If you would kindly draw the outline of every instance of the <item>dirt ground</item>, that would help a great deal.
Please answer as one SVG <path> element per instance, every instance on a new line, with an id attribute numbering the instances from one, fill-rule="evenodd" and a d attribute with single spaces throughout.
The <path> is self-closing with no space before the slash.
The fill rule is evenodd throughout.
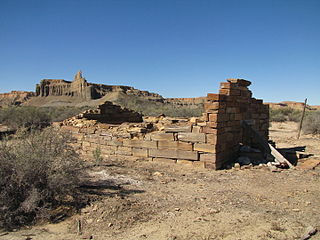
<path id="1" fill-rule="evenodd" d="M 280 172 L 271 172 L 265 168 L 257 168 L 241 170 L 225 170 L 215 171 L 203 169 L 195 169 L 186 165 L 157 163 L 153 162 L 132 162 L 110 161 L 107 166 L 92 168 L 86 181 L 94 186 L 98 185 L 103 187 L 98 189 L 93 187 L 90 191 L 92 198 L 91 204 L 85 208 L 79 213 L 57 224 L 45 224 L 13 232 L 0 232 L 0 240 L 35 240 L 112 239 L 116 240 L 121 239 L 184 240 L 191 239 L 200 240 L 219 239 L 232 240 L 281 239 L 285 240 L 294 239 L 300 239 L 307 227 L 311 226 L 320 230 L 320 167 L 310 170 L 284 170 Z M 296 123 L 273 123 L 270 129 L 270 138 L 276 142 L 278 147 L 284 147 L 307 146 L 306 151 L 320 155 L 320 138 L 308 135 L 302 135 L 300 140 L 296 140 Z M 319 232 L 310 239 L 320 239 Z M 306 160 L 318 159 L 317 155 Z"/>

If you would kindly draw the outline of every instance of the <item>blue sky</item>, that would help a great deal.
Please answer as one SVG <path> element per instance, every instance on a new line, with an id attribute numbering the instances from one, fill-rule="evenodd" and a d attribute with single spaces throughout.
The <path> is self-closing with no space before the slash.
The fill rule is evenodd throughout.
<path id="1" fill-rule="evenodd" d="M 140 89 L 159 93 L 165 97 L 191 97 L 204 96 L 209 92 L 217 92 L 221 82 L 228 78 L 243 78 L 252 81 L 251 88 L 256 98 L 277 102 L 285 100 L 302 101 L 307 96 L 310 104 L 320 105 L 320 0 L 49 0 L 0 0 L 0 92 L 7 92 L 13 90 L 34 90 L 35 84 L 44 78 L 60 78 L 71 80 L 77 70 L 81 69 L 89 82 L 108 84 L 127 85 Z"/>

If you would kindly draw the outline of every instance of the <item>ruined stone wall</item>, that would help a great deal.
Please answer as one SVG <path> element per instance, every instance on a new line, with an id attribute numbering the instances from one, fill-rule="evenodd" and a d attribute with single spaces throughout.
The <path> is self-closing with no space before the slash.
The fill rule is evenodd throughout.
<path id="1" fill-rule="evenodd" d="M 255 144 L 250 135 L 246 134 L 241 126 L 242 122 L 245 121 L 251 125 L 264 137 L 268 139 L 268 106 L 264 105 L 261 100 L 257 100 L 251 97 L 251 92 L 247 89 L 251 82 L 241 79 L 228 79 L 228 82 L 221 83 L 221 88 L 218 94 L 208 94 L 205 105 L 205 112 L 201 118 L 182 119 L 160 118 L 145 118 L 142 123 L 125 123 L 116 125 L 104 124 L 94 124 L 89 126 L 84 124 L 69 126 L 62 126 L 62 129 L 71 131 L 76 139 L 74 145 L 80 153 L 87 157 L 92 159 L 94 151 L 99 148 L 104 158 L 118 158 L 130 160 L 142 159 L 172 163 L 182 163 L 214 169 L 222 168 L 225 163 L 233 160 L 236 156 L 240 144 L 250 145 Z"/>
<path id="2" fill-rule="evenodd" d="M 220 88 L 219 94 L 207 94 L 207 101 L 205 104 L 205 110 L 206 126 L 203 131 L 207 134 L 214 134 L 216 142 L 216 153 L 215 157 L 216 164 L 220 165 L 235 158 L 238 151 L 239 144 L 253 146 L 257 144 L 248 133 L 243 130 L 242 126 L 242 122 L 245 121 L 260 133 L 260 135 L 266 139 L 268 139 L 269 116 L 269 109 L 268 105 L 264 105 L 262 100 L 258 100 L 252 97 L 252 92 L 247 88 L 251 83 L 248 81 L 241 79 L 228 79 L 227 82 L 222 82 Z"/>

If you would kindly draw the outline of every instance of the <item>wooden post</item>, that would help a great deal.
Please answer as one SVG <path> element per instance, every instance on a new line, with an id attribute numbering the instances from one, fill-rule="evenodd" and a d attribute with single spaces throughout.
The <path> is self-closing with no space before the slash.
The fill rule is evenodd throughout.
<path id="1" fill-rule="evenodd" d="M 307 103 L 307 99 L 306 97 L 303 110 L 299 126 L 297 138 L 298 140 L 300 137 L 300 135 L 302 127 L 304 117 L 305 113 L 305 111 Z"/>

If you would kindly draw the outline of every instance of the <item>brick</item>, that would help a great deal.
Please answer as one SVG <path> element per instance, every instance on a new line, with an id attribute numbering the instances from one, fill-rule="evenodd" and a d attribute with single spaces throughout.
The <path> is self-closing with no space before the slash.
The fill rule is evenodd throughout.
<path id="1" fill-rule="evenodd" d="M 166 126 L 164 129 L 165 132 L 167 133 L 171 133 L 186 132 L 191 132 L 191 125 L 187 126 Z"/>
<path id="2" fill-rule="evenodd" d="M 192 133 L 201 133 L 201 128 L 203 127 L 199 126 L 193 126 L 192 129 Z"/>
<path id="3" fill-rule="evenodd" d="M 121 155 L 129 156 L 132 155 L 132 151 L 131 147 L 127 147 L 119 146 L 117 149 L 116 154 Z"/>
<path id="4" fill-rule="evenodd" d="M 204 144 L 196 143 L 194 145 L 194 150 L 197 151 L 206 152 L 215 153 L 216 149 L 215 151 L 215 145 L 208 144 Z"/>
<path id="5" fill-rule="evenodd" d="M 192 151 L 193 145 L 192 147 L 192 143 L 183 142 L 177 141 L 159 141 L 158 144 L 158 148 L 161 149 L 166 149 L 183 150 Z"/>
<path id="6" fill-rule="evenodd" d="M 209 121 L 212 122 L 218 122 L 218 114 L 212 114 L 210 113 L 208 117 L 209 117 Z"/>
<path id="7" fill-rule="evenodd" d="M 209 93 L 207 94 L 207 98 L 208 100 L 217 101 L 224 101 L 226 100 L 226 96 L 224 95 Z"/>
<path id="8" fill-rule="evenodd" d="M 210 153 L 200 153 L 199 157 L 200 161 L 215 162 L 216 160 L 216 154 Z"/>
<path id="9" fill-rule="evenodd" d="M 210 144 L 215 145 L 217 142 L 217 135 L 215 134 L 206 134 L 206 140 L 207 144 Z"/>
<path id="10" fill-rule="evenodd" d="M 200 142 L 205 143 L 206 140 L 205 135 L 204 133 L 178 133 L 178 140 L 186 142 Z"/>
<path id="11" fill-rule="evenodd" d="M 207 126 L 205 127 L 203 127 L 202 132 L 205 134 L 218 134 L 218 131 L 221 131 L 216 128 L 214 128 Z"/>
<path id="12" fill-rule="evenodd" d="M 198 160 L 198 153 L 193 151 L 174 150 L 161 149 L 149 149 L 149 156 L 154 157 L 166 158 L 179 159 L 185 159 L 194 160 Z"/>
<path id="13" fill-rule="evenodd" d="M 132 154 L 133 156 L 142 157 L 148 157 L 148 149 L 138 148 L 132 148 Z"/>
<path id="14" fill-rule="evenodd" d="M 123 144 L 123 142 L 119 140 L 107 140 L 109 141 L 105 141 L 105 144 L 109 146 L 122 146 Z"/>
<path id="15" fill-rule="evenodd" d="M 170 140 L 174 141 L 174 137 L 173 133 L 155 133 L 151 135 L 151 139 L 155 141 L 162 140 Z"/>
<path id="16" fill-rule="evenodd" d="M 247 80 L 243 79 L 237 79 L 231 78 L 226 80 L 229 82 L 234 83 L 238 85 L 239 86 L 241 86 L 246 87 L 251 85 L 251 82 Z"/>
<path id="17" fill-rule="evenodd" d="M 176 160 L 175 159 L 165 158 L 152 158 L 152 160 L 156 162 L 169 163 L 176 163 Z"/>
<path id="18" fill-rule="evenodd" d="M 205 104 L 204 102 L 204 107 L 205 111 L 212 110 L 218 110 L 220 106 L 220 103 L 219 102 L 215 102 L 211 103 L 206 102 Z"/>
<path id="19" fill-rule="evenodd" d="M 233 96 L 240 96 L 240 90 L 234 89 L 220 89 L 219 92 L 221 94 Z"/>
<path id="20" fill-rule="evenodd" d="M 229 82 L 221 82 L 220 84 L 220 88 L 225 89 L 237 88 L 237 85 L 233 83 Z"/>
<path id="21" fill-rule="evenodd" d="M 133 147 L 142 148 L 157 148 L 157 142 L 153 141 L 135 140 L 137 139 L 131 140 L 133 139 L 124 139 L 123 142 L 123 146 Z"/>

